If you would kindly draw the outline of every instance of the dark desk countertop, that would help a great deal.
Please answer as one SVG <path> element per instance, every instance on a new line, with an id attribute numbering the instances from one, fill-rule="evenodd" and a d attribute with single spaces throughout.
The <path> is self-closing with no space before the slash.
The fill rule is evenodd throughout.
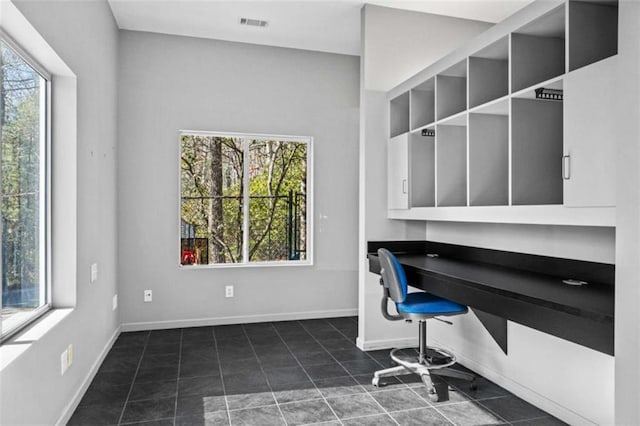
<path id="1" fill-rule="evenodd" d="M 438 274 L 441 278 L 448 277 L 460 284 L 471 286 L 531 303 L 542 305 L 552 309 L 561 310 L 567 313 L 602 322 L 613 322 L 614 314 L 614 288 L 610 285 L 590 282 L 589 284 L 578 286 L 569 285 L 562 282 L 565 277 L 560 277 L 510 268 L 498 265 L 487 264 L 439 257 L 435 258 L 430 258 L 425 255 L 409 254 L 397 255 L 398 260 L 406 267 L 415 269 L 418 274 Z"/>
<path id="2" fill-rule="evenodd" d="M 377 254 L 377 248 L 386 247 L 395 253 L 405 270 L 410 285 L 433 294 L 467 305 L 471 308 L 496 340 L 506 352 L 506 320 L 513 321 L 611 355 L 614 353 L 614 331 L 615 265 L 478 248 L 426 241 L 368 242 L 369 271 L 379 275 L 380 267 Z M 562 283 L 567 279 L 583 280 L 589 284 L 578 286 Z M 437 253 L 439 257 L 429 257 L 426 253 Z"/>

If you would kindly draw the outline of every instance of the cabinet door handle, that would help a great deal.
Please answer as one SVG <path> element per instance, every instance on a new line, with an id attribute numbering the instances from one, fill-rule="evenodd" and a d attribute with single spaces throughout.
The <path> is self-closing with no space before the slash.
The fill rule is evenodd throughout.
<path id="1" fill-rule="evenodd" d="M 402 182 L 402 193 L 405 194 L 407 193 L 407 179 L 403 179 Z"/>
<path id="2" fill-rule="evenodd" d="M 571 175 L 570 165 L 571 163 L 570 159 L 570 155 L 564 155 L 563 157 L 562 170 L 563 179 L 568 180 L 570 179 Z"/>

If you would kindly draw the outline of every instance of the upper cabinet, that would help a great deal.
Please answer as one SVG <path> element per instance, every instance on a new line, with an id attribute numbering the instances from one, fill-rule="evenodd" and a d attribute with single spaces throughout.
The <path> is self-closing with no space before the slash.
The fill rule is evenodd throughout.
<path id="1" fill-rule="evenodd" d="M 390 142 L 388 146 L 389 170 L 389 218 L 412 219 L 599 226 L 615 226 L 615 139 L 614 88 L 617 63 L 618 17 L 617 1 L 548 0 L 535 2 L 389 92 Z M 392 143 L 404 135 L 402 144 Z"/>
<path id="2" fill-rule="evenodd" d="M 409 159 L 408 140 L 408 134 L 404 133 L 390 139 L 387 144 L 387 201 L 389 209 L 409 209 L 409 203 L 408 188 L 409 182 L 409 168 L 408 163 Z"/>
<path id="3" fill-rule="evenodd" d="M 564 86 L 565 99 L 563 103 L 564 111 L 564 142 L 563 159 L 564 205 L 571 207 L 616 206 L 616 146 L 614 138 L 616 131 L 616 114 L 612 113 L 616 108 L 614 79 L 610 77 L 616 73 L 617 55 L 587 67 L 571 72 L 565 77 Z"/>

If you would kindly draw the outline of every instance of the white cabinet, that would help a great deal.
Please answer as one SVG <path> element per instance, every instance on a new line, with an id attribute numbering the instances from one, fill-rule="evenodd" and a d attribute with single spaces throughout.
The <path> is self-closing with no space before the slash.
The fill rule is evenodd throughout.
<path id="1" fill-rule="evenodd" d="M 563 156 L 564 203 L 565 207 L 598 207 L 615 206 L 616 180 L 616 160 L 615 121 L 618 117 L 611 112 L 616 110 L 615 97 L 615 82 L 617 55 L 571 72 L 566 75 L 564 81 L 564 149 Z"/>
<path id="2" fill-rule="evenodd" d="M 409 209 L 409 190 L 408 186 L 409 166 L 409 148 L 408 133 L 404 133 L 389 140 L 387 144 L 387 201 L 388 209 Z"/>
<path id="3" fill-rule="evenodd" d="M 537 1 L 389 91 L 388 194 L 388 217 L 398 219 L 598 226 L 615 226 L 616 148 L 616 120 L 620 120 L 614 98 L 617 72 L 618 1 L 551 0 Z"/>

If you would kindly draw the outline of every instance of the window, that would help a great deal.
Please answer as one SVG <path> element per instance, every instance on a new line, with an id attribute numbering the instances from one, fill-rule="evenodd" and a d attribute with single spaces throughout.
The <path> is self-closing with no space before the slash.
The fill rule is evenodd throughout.
<path id="1" fill-rule="evenodd" d="M 183 132 L 180 137 L 181 156 L 180 261 L 181 265 L 260 264 L 309 264 L 311 260 L 310 188 L 311 138 L 190 132 Z"/>
<path id="2" fill-rule="evenodd" d="M 0 166 L 1 180 L 1 230 L 2 234 L 1 255 L 1 321 L 2 339 L 6 338 L 50 308 L 50 294 L 48 282 L 48 196 L 47 192 L 48 178 L 48 119 L 49 77 L 18 46 L 3 35 L 1 42 L 0 103 L 1 143 Z"/>

